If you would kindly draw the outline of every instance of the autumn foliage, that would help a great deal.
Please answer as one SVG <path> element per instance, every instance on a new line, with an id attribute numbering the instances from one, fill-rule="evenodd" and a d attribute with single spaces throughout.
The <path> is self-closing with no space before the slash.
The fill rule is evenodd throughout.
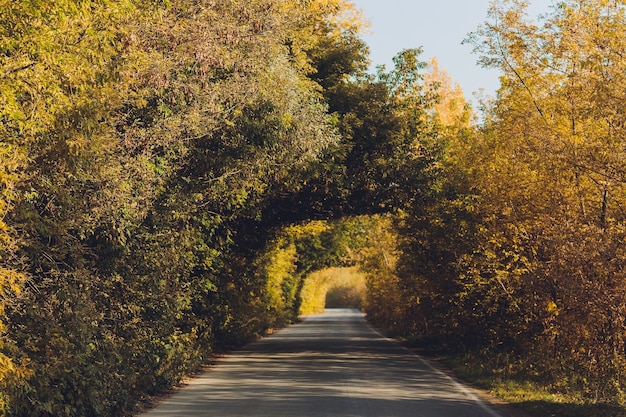
<path id="1" fill-rule="evenodd" d="M 311 165 L 338 143 L 338 137 L 317 83 L 309 77 L 315 71 L 313 55 L 322 42 L 356 35 L 358 20 L 349 3 L 321 1 L 302 2 L 264 1 L 71 1 L 0 1 L 0 330 L 0 415 L 98 416 L 123 414 L 141 398 L 173 383 L 205 361 L 214 348 L 241 343 L 286 316 L 289 305 L 276 304 L 270 289 L 279 284 L 270 267 L 271 282 L 263 282 L 254 253 L 264 248 L 281 221 L 263 217 L 269 201 L 296 191 L 310 173 Z"/>
<path id="2" fill-rule="evenodd" d="M 622 0 L 559 1 L 538 23 L 525 19 L 523 0 L 495 0 L 488 21 L 469 37 L 484 65 L 502 69 L 502 85 L 493 101 L 481 103 L 482 113 L 476 118 L 459 88 L 435 62 L 422 62 L 419 48 L 399 52 L 392 67 L 368 73 L 367 47 L 358 36 L 366 24 L 352 3 L 342 0 L 226 0 L 20 1 L 0 0 L 0 395 L 0 415 L 113 416 L 128 414 L 141 400 L 178 382 L 217 350 L 228 349 L 322 307 L 322 300 L 361 303 L 370 320 L 420 344 L 466 354 L 500 375 L 523 375 L 558 392 L 575 392 L 584 400 L 626 404 L 625 179 L 626 6 Z"/>
<path id="3" fill-rule="evenodd" d="M 408 206 L 395 225 L 400 252 L 393 276 L 385 279 L 398 289 L 389 302 L 374 306 L 374 313 L 396 330 L 424 344 L 466 353 L 502 377 L 514 375 L 542 384 L 554 392 L 573 394 L 582 401 L 624 404 L 626 350 L 624 258 L 624 114 L 626 6 L 622 1 L 559 1 L 538 23 L 526 17 L 523 1 L 494 1 L 488 21 L 469 37 L 484 65 L 502 69 L 502 85 L 479 127 L 443 129 L 440 137 L 439 174 L 433 179 L 430 196 L 420 204 Z M 389 276 L 385 268 L 379 268 L 381 276 Z"/>

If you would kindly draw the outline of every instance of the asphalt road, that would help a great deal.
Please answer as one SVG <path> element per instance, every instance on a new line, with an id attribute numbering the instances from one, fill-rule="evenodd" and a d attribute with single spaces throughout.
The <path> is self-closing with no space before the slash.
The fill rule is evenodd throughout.
<path id="1" fill-rule="evenodd" d="M 435 369 L 427 362 L 374 331 L 367 323 L 362 314 L 352 310 L 327 310 L 325 314 L 307 318 L 301 323 L 282 330 L 218 361 L 216 365 L 170 397 L 139 417 L 195 417 L 204 416 L 227 417 L 243 416 L 364 417 L 408 416 L 417 417 L 503 417 L 475 395 L 472 391 Z"/>

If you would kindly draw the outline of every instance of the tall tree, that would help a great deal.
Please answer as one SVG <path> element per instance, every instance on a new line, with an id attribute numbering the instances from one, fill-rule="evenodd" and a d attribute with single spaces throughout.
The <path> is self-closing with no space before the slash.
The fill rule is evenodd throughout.
<path id="1" fill-rule="evenodd" d="M 603 398 L 616 398 L 623 383 L 622 363 L 624 298 L 621 268 L 623 256 L 619 242 L 623 236 L 624 154 L 621 144 L 625 134 L 619 102 L 623 100 L 626 63 L 624 56 L 625 5 L 622 1 L 587 0 L 559 2 L 537 25 L 525 17 L 526 1 L 495 1 L 490 12 L 491 20 L 471 38 L 483 56 L 482 64 L 501 68 L 504 74 L 488 132 L 481 140 L 479 146 L 483 156 L 473 160 L 476 189 L 480 192 L 486 212 L 492 213 L 492 220 L 485 225 L 485 268 L 475 278 L 494 277 L 493 285 L 502 287 L 501 300 L 514 309 L 526 335 L 523 339 L 532 341 L 525 352 L 533 352 L 548 370 L 568 372 L 570 377 L 579 379 L 584 390 L 593 391 Z"/>
<path id="2" fill-rule="evenodd" d="M 298 58 L 289 44 L 318 45 L 328 34 L 339 37 L 350 20 L 339 17 L 351 4 L 342 2 L 221 1 L 68 1 L 1 2 L 2 29 L 0 102 L 1 166 L 0 292 L 3 322 L 8 324 L 0 358 L 0 375 L 13 374 L 18 380 L 3 378 L 3 400 L 9 401 L 9 411 L 19 415 L 117 415 L 140 396 L 177 381 L 187 371 L 198 366 L 219 337 L 243 340 L 263 328 L 252 320 L 262 307 L 246 249 L 249 240 L 262 247 L 262 234 L 245 235 L 261 222 L 266 201 L 283 187 L 295 190 L 310 173 L 309 165 L 338 139 L 310 74 L 309 52 Z M 27 381 L 20 358 L 28 356 L 33 377 Z M 21 295 L 16 292 L 24 275 L 30 280 Z M 334 22 L 324 30 L 318 30 L 317 22 Z"/>

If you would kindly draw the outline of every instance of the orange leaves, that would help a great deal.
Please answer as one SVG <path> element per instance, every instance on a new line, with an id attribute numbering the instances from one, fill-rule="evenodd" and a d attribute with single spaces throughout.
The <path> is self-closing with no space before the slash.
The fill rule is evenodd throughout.
<path id="1" fill-rule="evenodd" d="M 491 22 L 482 28 L 483 43 L 475 43 L 484 54 L 483 63 L 500 67 L 505 75 L 489 120 L 466 150 L 459 146 L 452 167 L 470 175 L 468 182 L 479 195 L 478 212 L 484 215 L 480 225 L 480 245 L 474 253 L 465 255 L 464 264 L 473 269 L 463 279 L 474 278 L 492 298 L 482 297 L 507 308 L 497 311 L 512 329 L 517 329 L 529 343 L 513 340 L 512 345 L 529 362 L 535 361 L 548 372 L 561 377 L 582 380 L 582 391 L 602 390 L 605 401 L 617 395 L 625 380 L 617 364 L 623 363 L 625 285 L 623 244 L 625 217 L 624 211 L 626 183 L 622 129 L 615 99 L 624 93 L 626 60 L 613 54 L 620 49 L 623 54 L 626 23 L 623 5 L 605 1 L 564 1 L 545 16 L 538 26 L 524 18 L 524 1 L 503 1 L 494 2 Z M 496 333 L 508 334 L 507 328 L 495 323 Z M 493 297 L 498 291 L 506 297 Z"/>
<path id="2" fill-rule="evenodd" d="M 446 71 L 440 68 L 436 58 L 432 58 L 428 64 L 424 78 L 424 87 L 426 94 L 436 95 L 437 99 L 432 110 L 432 116 L 440 123 L 444 126 L 449 127 L 453 126 L 460 128 L 469 126 L 471 114 L 463 92 L 458 83 L 454 84 Z"/>

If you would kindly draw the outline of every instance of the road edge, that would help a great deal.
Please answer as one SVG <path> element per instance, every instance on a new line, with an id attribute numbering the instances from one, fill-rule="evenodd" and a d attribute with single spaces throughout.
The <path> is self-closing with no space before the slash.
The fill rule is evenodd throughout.
<path id="1" fill-rule="evenodd" d="M 492 417 L 531 417 L 530 415 L 486 391 L 458 378 L 451 370 L 442 368 L 425 357 L 403 345 L 401 341 L 387 336 L 368 321 L 366 320 L 371 329 L 376 333 L 382 337 L 397 345 L 402 349 L 410 353 L 416 357 L 426 366 L 436 373 L 447 379 L 461 392 L 476 403 Z"/>

